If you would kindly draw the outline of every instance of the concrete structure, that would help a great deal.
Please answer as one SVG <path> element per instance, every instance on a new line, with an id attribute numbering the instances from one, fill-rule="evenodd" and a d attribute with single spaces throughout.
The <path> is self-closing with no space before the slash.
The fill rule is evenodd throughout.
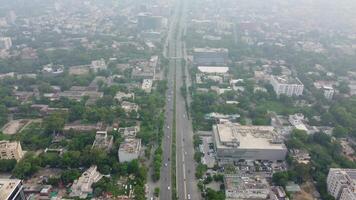
<path id="1" fill-rule="evenodd" d="M 0 49 L 4 49 L 7 50 L 11 48 L 12 46 L 12 41 L 10 37 L 0 37 Z"/>
<path id="2" fill-rule="evenodd" d="M 214 74 L 224 74 L 228 72 L 229 71 L 229 67 L 221 66 L 198 66 L 198 70 L 203 73 Z"/>
<path id="3" fill-rule="evenodd" d="M 101 60 L 93 60 L 91 63 L 90 69 L 94 71 L 92 72 L 96 72 L 95 73 L 101 70 L 106 70 L 107 68 L 107 66 L 104 59 L 99 59 Z"/>
<path id="4" fill-rule="evenodd" d="M 130 138 L 134 139 L 136 136 L 136 135 L 140 130 L 140 126 L 134 126 L 130 127 L 123 127 L 118 129 L 118 132 L 123 135 L 124 138 Z"/>
<path id="5" fill-rule="evenodd" d="M 137 112 L 139 108 L 140 107 L 136 104 L 131 102 L 123 101 L 121 104 L 121 106 L 126 113 L 129 113 L 133 111 Z"/>
<path id="6" fill-rule="evenodd" d="M 20 142 L 12 142 L 3 140 L 1 141 L 0 142 L 0 159 L 14 159 L 18 161 L 23 157 L 24 153 L 22 150 L 22 148 Z"/>
<path id="7" fill-rule="evenodd" d="M 141 140 L 139 139 L 125 139 L 125 140 L 120 146 L 118 152 L 119 162 L 129 162 L 135 159 L 138 159 L 140 153 L 141 147 Z"/>
<path id="8" fill-rule="evenodd" d="M 139 29 L 143 31 L 144 30 L 157 30 L 161 29 L 162 25 L 163 18 L 160 16 L 154 16 L 150 13 L 139 13 L 137 17 L 137 25 Z"/>
<path id="9" fill-rule="evenodd" d="M 282 94 L 289 96 L 299 96 L 303 94 L 304 87 L 303 83 L 297 78 L 295 78 L 288 76 L 271 76 L 271 78 L 270 82 L 272 85 L 277 95 L 278 96 Z"/>
<path id="10" fill-rule="evenodd" d="M 331 100 L 333 97 L 335 91 L 332 86 L 323 86 L 324 95 L 326 99 Z"/>
<path id="11" fill-rule="evenodd" d="M 226 163 L 230 163 L 236 161 L 243 160 L 269 160 L 273 161 L 280 160 L 284 160 L 287 153 L 287 149 L 283 142 L 279 137 L 272 126 L 242 126 L 238 124 L 234 123 L 229 123 L 225 124 L 218 124 L 213 126 L 213 135 L 215 146 L 216 153 L 218 160 L 220 164 Z"/>
<path id="12" fill-rule="evenodd" d="M 90 194 L 93 192 L 92 185 L 92 184 L 97 182 L 103 177 L 97 170 L 97 166 L 92 166 L 84 172 L 79 179 L 75 180 L 72 186 L 71 185 L 71 190 L 70 197 L 77 197 L 85 199 Z"/>
<path id="13" fill-rule="evenodd" d="M 329 173 L 327 179 L 327 187 L 329 194 L 333 196 L 336 200 L 356 200 L 356 169 L 346 169 L 334 168 L 330 168 Z"/>
<path id="14" fill-rule="evenodd" d="M 97 131 L 96 134 L 95 139 L 93 143 L 92 148 L 104 149 L 104 150 L 108 151 L 112 148 L 113 140 L 113 136 L 107 134 L 107 131 Z"/>
<path id="15" fill-rule="evenodd" d="M 115 99 L 119 101 L 120 102 L 124 99 L 134 99 L 135 97 L 134 93 L 127 93 L 121 92 L 117 92 L 114 98 Z"/>
<path id="16" fill-rule="evenodd" d="M 224 66 L 227 64 L 228 58 L 228 49 L 222 48 L 195 48 L 193 52 L 193 61 L 195 65 L 199 65 L 214 66 L 219 65 Z"/>
<path id="17" fill-rule="evenodd" d="M 142 91 L 143 89 L 146 93 L 150 93 L 152 89 L 153 81 L 152 79 L 144 79 L 142 83 Z"/>
<path id="18" fill-rule="evenodd" d="M 0 179 L 0 199 L 3 200 L 26 200 L 24 193 L 24 188 L 21 180 L 15 179 Z"/>
<path id="19" fill-rule="evenodd" d="M 268 196 L 270 192 L 270 187 L 266 179 L 262 177 L 245 177 L 237 175 L 232 175 L 226 174 L 224 177 L 226 199 L 229 200 L 263 200 L 267 199 Z"/>
<path id="20" fill-rule="evenodd" d="M 308 132 L 308 128 L 306 126 L 303 121 L 304 121 L 304 115 L 301 113 L 297 113 L 293 115 L 289 115 L 288 120 L 292 126 L 294 126 L 295 129 L 302 130 Z"/>

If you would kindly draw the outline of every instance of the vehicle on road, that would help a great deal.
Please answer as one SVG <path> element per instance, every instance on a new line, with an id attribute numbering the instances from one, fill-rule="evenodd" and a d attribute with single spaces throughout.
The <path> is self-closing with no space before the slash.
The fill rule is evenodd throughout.
<path id="1" fill-rule="evenodd" d="M 167 163 L 164 164 L 166 168 L 168 165 Z"/>
<path id="2" fill-rule="evenodd" d="M 188 200 L 192 199 L 191 198 L 190 194 L 187 195 Z"/>
<path id="3" fill-rule="evenodd" d="M 170 190 L 170 186 L 169 185 L 167 189 Z"/>

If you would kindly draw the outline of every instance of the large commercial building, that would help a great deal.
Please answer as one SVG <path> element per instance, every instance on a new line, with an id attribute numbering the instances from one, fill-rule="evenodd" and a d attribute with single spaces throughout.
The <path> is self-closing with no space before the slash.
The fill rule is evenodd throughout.
<path id="1" fill-rule="evenodd" d="M 154 16 L 150 13 L 139 13 L 137 17 L 137 26 L 139 29 L 140 30 L 160 30 L 163 24 L 163 17 L 161 16 Z"/>
<path id="2" fill-rule="evenodd" d="M 228 49 L 222 48 L 195 48 L 193 52 L 193 61 L 195 65 L 202 66 L 224 66 L 227 64 L 228 58 Z"/>
<path id="3" fill-rule="evenodd" d="M 2 140 L 4 141 L 0 141 L 0 159 L 15 159 L 18 161 L 22 158 L 24 154 L 22 150 L 22 148 L 20 142 L 13 142 Z"/>
<path id="4" fill-rule="evenodd" d="M 93 184 L 99 181 L 103 176 L 97 170 L 97 166 L 92 166 L 84 172 L 79 179 L 75 180 L 72 186 L 71 185 L 71 190 L 70 197 L 78 197 L 82 199 L 88 198 L 86 197 L 93 192 L 92 185 Z"/>
<path id="5" fill-rule="evenodd" d="M 241 160 L 272 160 L 270 161 L 284 160 L 287 153 L 287 149 L 282 140 L 278 136 L 276 132 L 274 131 L 272 126 L 242 126 L 238 124 L 234 123 L 230 123 L 226 124 L 218 124 L 213 126 L 213 136 L 215 145 L 215 149 L 217 154 L 217 158 L 220 164 L 233 162 Z"/>
<path id="6" fill-rule="evenodd" d="M 26 200 L 23 189 L 24 190 L 21 180 L 15 179 L 0 179 L 0 199 L 3 200 Z"/>
<path id="7" fill-rule="evenodd" d="M 299 96 L 303 94 L 304 86 L 302 82 L 297 78 L 295 78 L 288 76 L 272 76 L 271 79 L 270 83 L 271 83 L 277 95 L 278 96 L 282 94 L 289 96 Z"/>
<path id="8" fill-rule="evenodd" d="M 330 168 L 329 173 L 327 179 L 327 187 L 329 194 L 333 196 L 336 200 L 356 200 L 356 169 L 348 169 Z"/>
<path id="9" fill-rule="evenodd" d="M 118 151 L 119 162 L 129 162 L 133 160 L 138 158 L 140 153 L 141 147 L 141 140 L 139 139 L 125 139 L 124 143 L 121 144 Z"/>

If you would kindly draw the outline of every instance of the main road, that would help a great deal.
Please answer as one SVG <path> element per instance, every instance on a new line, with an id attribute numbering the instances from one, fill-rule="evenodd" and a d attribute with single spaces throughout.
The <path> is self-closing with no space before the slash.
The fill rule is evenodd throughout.
<path id="1" fill-rule="evenodd" d="M 171 18 L 166 44 L 167 50 L 165 54 L 169 57 L 168 82 L 166 113 L 166 122 L 165 133 L 163 143 L 163 161 L 164 165 L 161 171 L 161 180 L 160 199 L 164 200 L 168 200 L 172 199 L 171 184 L 171 166 L 172 140 L 173 116 L 174 112 L 173 105 L 176 109 L 175 115 L 176 133 L 176 166 L 177 196 L 179 200 L 185 200 L 192 199 L 197 200 L 201 199 L 200 193 L 197 187 L 197 181 L 195 177 L 195 164 L 194 157 L 193 136 L 192 123 L 188 116 L 185 103 L 186 103 L 185 99 L 181 93 L 181 87 L 183 86 L 184 82 L 183 76 L 186 76 L 184 70 L 185 48 L 182 35 L 185 33 L 186 12 L 187 0 L 176 0 L 173 14 Z M 176 99 L 174 106 L 174 95 Z"/>

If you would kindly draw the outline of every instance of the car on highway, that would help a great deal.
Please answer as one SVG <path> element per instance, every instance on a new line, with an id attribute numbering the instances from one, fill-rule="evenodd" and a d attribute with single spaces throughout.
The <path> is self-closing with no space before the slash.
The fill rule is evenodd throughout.
<path id="1" fill-rule="evenodd" d="M 164 164 L 166 168 L 168 165 L 167 163 Z"/>
<path id="2" fill-rule="evenodd" d="M 188 200 L 192 199 L 191 198 L 190 194 L 187 195 Z"/>
<path id="3" fill-rule="evenodd" d="M 167 189 L 170 190 L 170 186 L 169 185 Z"/>

